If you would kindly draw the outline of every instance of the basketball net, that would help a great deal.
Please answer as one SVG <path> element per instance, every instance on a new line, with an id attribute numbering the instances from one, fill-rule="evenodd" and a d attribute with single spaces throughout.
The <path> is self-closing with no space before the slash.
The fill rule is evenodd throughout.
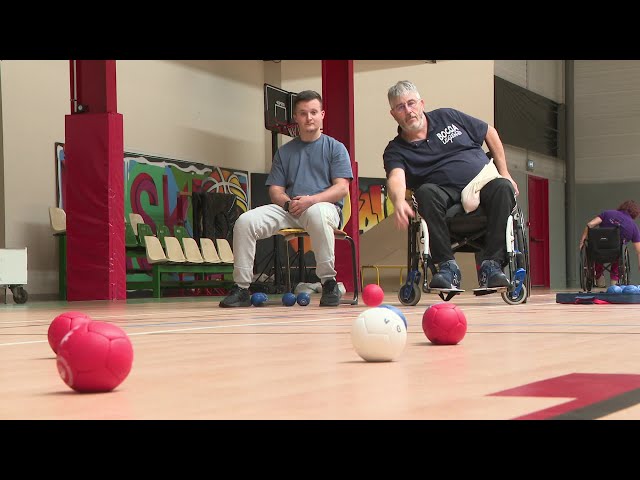
<path id="1" fill-rule="evenodd" d="M 295 137 L 299 136 L 299 128 L 297 123 L 281 123 L 279 122 L 275 124 L 278 128 L 278 132 L 284 135 L 290 136 L 291 137 Z"/>

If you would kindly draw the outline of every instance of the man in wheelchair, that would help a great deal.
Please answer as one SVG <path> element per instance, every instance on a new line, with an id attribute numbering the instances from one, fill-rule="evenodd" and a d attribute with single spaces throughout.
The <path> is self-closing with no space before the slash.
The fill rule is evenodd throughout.
<path id="1" fill-rule="evenodd" d="M 640 230 L 635 220 L 640 214 L 640 207 L 632 200 L 625 200 L 616 210 L 605 210 L 588 222 L 584 230 L 579 243 L 579 248 L 581 252 L 581 285 L 584 290 L 590 291 L 592 285 L 601 288 L 606 287 L 604 276 L 604 270 L 609 269 L 611 285 L 622 284 L 629 284 L 629 261 L 626 247 L 627 243 L 633 243 L 637 254 L 640 268 Z M 620 231 L 615 232 L 613 248 L 607 249 L 608 245 L 603 245 L 603 235 L 593 236 L 596 228 L 604 230 L 616 228 Z M 607 269 L 606 263 L 610 264 Z M 586 249 L 588 243 L 590 248 Z"/>
<path id="2" fill-rule="evenodd" d="M 427 112 L 417 87 L 409 81 L 400 81 L 387 90 L 391 116 L 398 122 L 397 136 L 388 143 L 383 155 L 384 165 L 387 176 L 387 192 L 394 206 L 396 227 L 405 231 L 415 214 L 406 197 L 407 189 L 413 190 L 418 212 L 428 226 L 428 243 L 433 262 L 438 268 L 429 285 L 429 289 L 459 291 L 463 279 L 450 242 L 450 234 L 445 215 L 451 207 L 461 202 L 463 189 L 483 176 L 485 166 L 491 166 L 488 155 L 493 159 L 497 172 L 480 184 L 479 202 L 488 218 L 484 246 L 480 255 L 479 283 L 481 288 L 507 288 L 511 283 L 502 270 L 507 263 L 507 252 L 505 244 L 505 226 L 516 205 L 515 197 L 518 193 L 518 187 L 508 171 L 503 145 L 495 128 L 483 121 L 452 108 L 441 108 Z M 489 149 L 489 155 L 482 149 L 484 141 Z"/>

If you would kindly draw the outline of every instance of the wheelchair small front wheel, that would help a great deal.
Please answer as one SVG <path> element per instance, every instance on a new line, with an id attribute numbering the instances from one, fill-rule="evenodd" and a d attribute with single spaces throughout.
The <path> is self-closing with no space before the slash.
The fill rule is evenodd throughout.
<path id="1" fill-rule="evenodd" d="M 421 291 L 418 284 L 412 283 L 408 285 L 406 284 L 401 287 L 398 296 L 399 300 L 403 305 L 408 306 L 412 306 L 416 305 L 419 301 L 421 297 Z"/>
<path id="2" fill-rule="evenodd" d="M 10 286 L 10 289 L 13 295 L 14 302 L 17 304 L 25 304 L 28 298 L 28 292 L 22 287 L 24 286 Z"/>
<path id="3" fill-rule="evenodd" d="M 501 295 L 503 299 L 507 304 L 514 305 L 525 303 L 527 298 L 527 292 L 526 285 L 522 284 L 518 295 L 515 297 L 512 296 L 512 292 L 507 291 L 502 293 Z"/>

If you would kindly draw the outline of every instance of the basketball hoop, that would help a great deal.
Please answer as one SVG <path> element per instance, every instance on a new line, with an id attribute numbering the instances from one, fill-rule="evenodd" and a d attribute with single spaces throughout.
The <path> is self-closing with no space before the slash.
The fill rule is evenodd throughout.
<path id="1" fill-rule="evenodd" d="M 276 122 L 276 127 L 278 128 L 278 132 L 284 135 L 290 136 L 291 137 L 295 137 L 299 136 L 299 128 L 297 123 Z"/>
<path id="2" fill-rule="evenodd" d="M 295 137 L 299 136 L 299 128 L 297 123 L 290 123 L 292 124 L 287 124 L 287 128 L 288 134 L 291 137 Z"/>

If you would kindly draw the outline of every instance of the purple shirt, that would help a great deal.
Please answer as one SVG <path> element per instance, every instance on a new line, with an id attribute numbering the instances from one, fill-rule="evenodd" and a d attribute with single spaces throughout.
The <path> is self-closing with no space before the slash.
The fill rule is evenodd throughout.
<path id="1" fill-rule="evenodd" d="M 626 211 L 612 210 L 606 210 L 598 215 L 602 220 L 601 227 L 620 226 L 621 237 L 625 243 L 630 241 L 634 243 L 640 242 L 640 230 L 638 226 L 628 213 Z"/>

